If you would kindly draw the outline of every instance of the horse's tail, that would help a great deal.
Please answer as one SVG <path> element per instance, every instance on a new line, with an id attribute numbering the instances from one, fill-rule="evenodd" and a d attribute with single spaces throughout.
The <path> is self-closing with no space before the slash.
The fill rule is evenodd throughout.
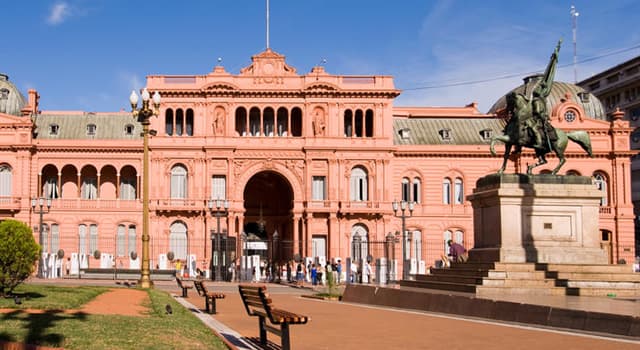
<path id="1" fill-rule="evenodd" d="M 572 141 L 580 145 L 583 150 L 585 150 L 590 157 L 593 157 L 592 148 L 589 134 L 582 130 L 576 130 L 578 131 L 573 131 L 566 133 L 568 138 Z"/>

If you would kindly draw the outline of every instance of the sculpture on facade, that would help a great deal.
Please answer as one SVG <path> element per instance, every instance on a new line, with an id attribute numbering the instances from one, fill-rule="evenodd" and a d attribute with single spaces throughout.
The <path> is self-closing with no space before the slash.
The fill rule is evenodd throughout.
<path id="1" fill-rule="evenodd" d="M 225 112 L 223 108 L 219 107 L 217 107 L 215 111 L 213 125 L 213 132 L 215 136 L 222 135 L 224 132 L 224 116 Z"/>
<path id="2" fill-rule="evenodd" d="M 549 114 L 547 110 L 547 100 L 552 88 L 561 43 L 560 39 L 551 57 L 543 76 L 534 83 L 534 87 L 529 95 L 513 91 L 506 96 L 506 113 L 509 119 L 501 135 L 494 136 L 491 140 L 490 149 L 492 155 L 496 155 L 494 146 L 497 141 L 504 142 L 505 148 L 502 167 L 498 171 L 499 175 L 504 172 L 512 147 L 515 146 L 515 153 L 520 153 L 522 147 L 533 148 L 537 159 L 536 163 L 527 166 L 527 174 L 531 175 L 534 168 L 547 163 L 546 154 L 553 152 L 558 156 L 559 164 L 553 169 L 552 174 L 556 174 L 566 161 L 564 153 L 569 140 L 577 143 L 592 157 L 590 137 L 588 133 L 581 130 L 565 132 L 552 126 L 549 120 Z"/>

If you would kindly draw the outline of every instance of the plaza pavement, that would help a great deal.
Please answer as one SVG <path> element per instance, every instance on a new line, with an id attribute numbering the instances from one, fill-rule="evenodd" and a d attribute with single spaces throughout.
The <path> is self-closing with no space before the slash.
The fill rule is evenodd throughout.
<path id="1" fill-rule="evenodd" d="M 307 288 L 298 288 L 277 284 L 266 284 L 275 306 L 282 309 L 311 316 L 311 321 L 305 325 L 291 325 L 291 349 L 437 349 L 510 349 L 540 349 L 549 348 L 570 349 L 617 349 L 640 349 L 640 338 L 592 334 L 512 323 L 498 322 L 469 317 L 463 317 L 395 308 L 370 306 L 361 304 L 322 300 L 308 297 L 314 292 Z M 219 282 L 206 282 L 210 289 L 226 293 L 226 298 L 217 301 L 217 315 L 205 314 L 204 299 L 191 289 L 187 298 L 180 297 L 181 293 L 175 281 L 155 281 L 155 287 L 169 292 L 181 303 L 189 309 L 215 332 L 226 339 L 232 349 L 258 349 L 258 319 L 247 315 L 237 290 L 237 283 Z M 599 298 L 599 303 L 593 303 L 594 299 L 583 297 L 568 298 L 564 305 L 581 309 L 589 309 L 591 304 L 600 310 L 620 311 L 626 314 L 640 314 L 640 302 L 617 303 L 607 298 Z M 279 349 L 280 338 L 268 332 L 269 349 Z M 81 283 L 118 286 L 114 280 L 90 281 L 84 279 Z M 547 303 L 561 301 L 528 296 L 530 302 Z M 78 280 L 61 281 L 57 283 L 74 283 Z"/>

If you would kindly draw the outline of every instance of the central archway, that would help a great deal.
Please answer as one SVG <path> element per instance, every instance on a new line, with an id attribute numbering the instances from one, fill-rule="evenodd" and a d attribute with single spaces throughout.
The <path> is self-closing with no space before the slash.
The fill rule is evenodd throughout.
<path id="1" fill-rule="evenodd" d="M 293 199 L 293 190 L 291 185 L 284 176 L 274 171 L 262 171 L 251 177 L 245 187 L 243 195 L 245 214 L 245 218 L 243 230 L 249 241 L 264 242 L 260 244 L 249 245 L 255 249 L 246 253 L 250 255 L 260 255 L 262 259 L 269 261 L 285 261 L 291 258 L 292 253 L 293 229 L 292 219 Z"/>

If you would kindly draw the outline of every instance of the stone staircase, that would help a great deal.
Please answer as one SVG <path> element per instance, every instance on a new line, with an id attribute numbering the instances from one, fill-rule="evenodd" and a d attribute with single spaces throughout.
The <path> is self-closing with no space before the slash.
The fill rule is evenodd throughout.
<path id="1" fill-rule="evenodd" d="M 507 295 L 577 295 L 640 298 L 640 274 L 631 272 L 631 267 L 627 265 L 582 265 L 560 264 L 524 263 L 490 263 L 468 262 L 466 263 L 454 263 L 450 268 L 440 269 L 432 269 L 428 275 L 415 275 L 413 280 L 400 282 L 401 286 L 417 287 L 460 292 L 474 293 L 478 296 L 489 296 L 498 294 Z"/>

